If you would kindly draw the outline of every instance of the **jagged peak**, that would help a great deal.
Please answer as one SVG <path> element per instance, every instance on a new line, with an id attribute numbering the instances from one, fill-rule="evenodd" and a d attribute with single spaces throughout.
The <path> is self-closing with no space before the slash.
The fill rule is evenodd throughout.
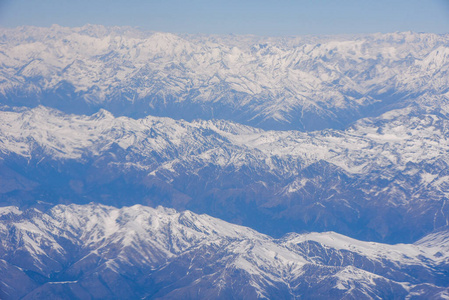
<path id="1" fill-rule="evenodd" d="M 91 115 L 91 119 L 94 120 L 101 120 L 105 119 L 110 120 L 115 118 L 114 115 L 105 109 L 100 109 L 98 112 Z"/>

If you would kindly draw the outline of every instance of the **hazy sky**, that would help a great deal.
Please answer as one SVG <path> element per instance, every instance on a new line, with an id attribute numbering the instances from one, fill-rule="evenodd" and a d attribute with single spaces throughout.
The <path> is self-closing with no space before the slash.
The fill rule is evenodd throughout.
<path id="1" fill-rule="evenodd" d="M 292 35 L 407 31 L 445 33 L 449 33 L 449 0 L 311 0 L 307 1 L 295 0 L 226 0 L 145 0 L 69 0 L 0 0 L 0 27 L 14 27 L 22 25 L 48 26 L 55 24 L 66 26 L 81 26 L 85 24 L 122 25 L 129 25 L 151 30 L 184 33 L 224 33 L 270 35 Z"/>

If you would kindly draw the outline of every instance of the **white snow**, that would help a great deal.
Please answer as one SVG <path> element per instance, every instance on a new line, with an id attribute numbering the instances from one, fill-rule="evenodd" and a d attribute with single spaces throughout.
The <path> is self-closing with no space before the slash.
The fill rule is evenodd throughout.
<path id="1" fill-rule="evenodd" d="M 376 169 L 388 167 L 401 171 L 405 170 L 408 163 L 430 162 L 446 158 L 449 148 L 448 121 L 435 115 L 425 114 L 419 118 L 407 116 L 409 109 L 393 111 L 376 119 L 363 119 L 346 131 L 327 130 L 305 133 L 294 131 L 265 131 L 225 121 L 177 121 L 167 118 L 149 117 L 137 120 L 125 117 L 115 118 L 109 113 L 103 110 L 92 116 L 65 115 L 57 111 L 41 107 L 17 112 L 0 111 L 0 157 L 13 153 L 32 159 L 37 148 L 40 162 L 45 159 L 70 159 L 81 160 L 85 157 L 101 156 L 109 153 L 112 146 L 117 145 L 128 152 L 127 160 L 114 162 L 124 167 L 145 170 L 154 175 L 164 170 L 176 175 L 178 168 L 187 165 L 196 165 L 188 168 L 193 173 L 210 164 L 222 167 L 232 166 L 238 169 L 245 165 L 266 170 L 284 176 L 291 176 L 313 163 L 323 160 L 339 167 L 349 174 L 364 174 Z M 421 171 L 422 184 L 441 185 L 444 181 L 437 175 Z M 290 185 L 287 191 L 294 192 L 303 187 L 306 182 L 301 180 Z M 154 152 L 162 159 L 154 160 Z M 373 125 L 383 121 L 382 125 Z M 432 126 L 438 122 L 439 127 Z"/>
<path id="2" fill-rule="evenodd" d="M 45 267 L 45 262 L 49 260 L 57 261 L 58 255 L 64 256 L 64 249 L 57 242 L 63 235 L 88 254 L 79 261 L 97 257 L 103 266 L 117 273 L 121 265 L 146 264 L 154 268 L 165 265 L 170 259 L 202 247 L 212 247 L 214 253 L 224 253 L 219 262 L 225 266 L 220 272 L 224 272 L 228 269 L 239 269 L 251 276 L 250 284 L 254 286 L 260 295 L 264 295 L 264 287 L 279 283 L 288 285 L 304 274 L 304 266 L 312 264 L 321 265 L 320 257 L 310 256 L 294 248 L 297 244 L 312 241 L 319 243 L 325 252 L 332 250 L 338 251 L 345 250 L 382 265 L 387 262 L 400 269 L 420 265 L 425 268 L 432 268 L 447 259 L 449 234 L 445 231 L 429 235 L 417 243 L 392 245 L 359 241 L 333 232 L 302 234 L 291 234 L 283 239 L 277 240 L 245 227 L 234 225 L 206 215 L 198 215 L 188 211 L 180 212 L 162 207 L 152 208 L 140 205 L 129 207 L 115 208 L 97 204 L 73 205 L 57 205 L 46 214 L 35 210 L 32 217 L 18 218 L 14 223 L 16 239 L 10 239 L 8 228 L 4 222 L 0 222 L 0 246 L 6 254 L 10 249 L 27 251 L 34 260 L 35 266 L 39 269 Z M 336 280 L 335 288 L 351 293 L 356 284 L 370 292 L 376 285 L 378 280 L 391 280 L 386 278 L 352 266 L 338 268 L 333 276 Z M 398 283 L 408 291 L 413 286 L 406 282 Z M 69 284 L 77 281 L 63 281 L 49 284 Z"/>
<path id="3" fill-rule="evenodd" d="M 330 117 L 332 109 L 356 108 L 380 100 L 375 98 L 380 86 L 386 92 L 394 88 L 398 94 L 428 93 L 441 96 L 447 100 L 445 93 L 449 80 L 445 71 L 449 63 L 448 37 L 444 35 L 409 33 L 363 35 L 355 37 L 334 36 L 330 37 L 275 38 L 248 36 L 219 36 L 179 35 L 155 32 L 151 33 L 140 32 L 134 29 L 115 27 L 111 28 L 90 26 L 78 28 L 53 27 L 49 28 L 24 27 L 13 29 L 0 29 L 0 33 L 3 37 L 0 46 L 0 93 L 6 94 L 18 88 L 32 93 L 55 89 L 62 82 L 73 84 L 77 92 L 84 91 L 88 102 L 101 103 L 109 101 L 119 91 L 123 98 L 131 101 L 151 95 L 160 96 L 167 102 L 171 95 L 174 101 L 217 102 L 237 108 L 247 108 L 249 102 L 254 116 L 277 120 L 287 120 L 293 110 L 318 111 Z M 243 97 L 227 97 L 239 92 Z M 196 96 L 192 96 L 191 91 L 197 91 Z"/>

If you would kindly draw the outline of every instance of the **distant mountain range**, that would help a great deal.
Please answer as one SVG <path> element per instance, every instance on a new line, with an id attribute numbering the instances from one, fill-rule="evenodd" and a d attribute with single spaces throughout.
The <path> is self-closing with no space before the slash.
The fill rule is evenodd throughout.
<path id="1" fill-rule="evenodd" d="M 188 35 L 146 32 L 131 28 L 88 25 L 80 28 L 47 28 L 25 27 L 0 30 L 0 299 L 90 298 L 95 299 L 265 298 L 274 299 L 322 298 L 401 299 L 448 298 L 449 154 L 449 35 L 402 33 L 316 37 L 279 37 Z"/>
<path id="2" fill-rule="evenodd" d="M 250 36 L 210 36 L 144 32 L 130 28 L 94 26 L 90 25 L 79 28 L 66 28 L 55 26 L 48 28 L 24 27 L 0 30 L 0 102 L 4 104 L 34 106 L 41 104 L 59 109 L 69 113 L 94 113 L 101 107 L 117 115 L 140 117 L 151 115 L 190 120 L 197 119 L 225 119 L 265 129 L 281 129 L 312 130 L 328 128 L 342 129 L 357 119 L 377 115 L 394 107 L 402 107 L 414 101 L 434 102 L 447 101 L 449 89 L 449 35 L 406 33 L 378 34 L 353 36 L 270 38 Z"/>

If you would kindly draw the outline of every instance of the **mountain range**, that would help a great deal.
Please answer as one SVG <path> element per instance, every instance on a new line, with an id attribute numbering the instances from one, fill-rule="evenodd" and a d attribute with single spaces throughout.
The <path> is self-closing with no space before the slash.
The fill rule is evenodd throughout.
<path id="1" fill-rule="evenodd" d="M 155 209 L 138 205 L 119 209 L 96 204 L 80 205 L 57 205 L 45 213 L 36 209 L 22 210 L 12 206 L 0 208 L 0 223 L 1 249 L 0 266 L 2 273 L 0 284 L 2 298 L 41 299 L 73 298 L 84 299 L 156 299 L 196 299 L 200 298 L 229 299 L 292 299 L 312 297 L 318 299 L 340 298 L 345 299 L 423 299 L 448 297 L 448 263 L 447 240 L 449 236 L 447 229 L 427 236 L 413 244 L 390 245 L 358 241 L 332 232 L 287 235 L 280 239 L 274 239 L 248 228 L 230 224 L 206 215 L 197 215 L 188 211 L 180 212 L 160 207 Z"/>
<path id="2" fill-rule="evenodd" d="M 402 33 L 320 37 L 279 37 L 182 35 L 141 31 L 131 28 L 88 25 L 80 28 L 65 28 L 56 25 L 50 28 L 24 27 L 0 30 L 0 102 L 8 105 L 33 107 L 40 104 L 72 113 L 92 114 L 102 107 L 114 114 L 139 118 L 149 115 L 169 117 L 191 121 L 195 119 L 224 119 L 265 129 L 318 130 L 328 128 L 343 129 L 360 118 L 378 115 L 391 109 L 406 106 L 412 102 L 434 103 L 448 100 L 449 35 Z"/>
<path id="3" fill-rule="evenodd" d="M 358 239 L 385 242 L 412 242 L 429 232 L 448 224 L 448 152 L 449 146 L 448 115 L 443 111 L 424 112 L 412 107 L 391 111 L 377 118 L 363 119 L 344 131 L 327 130 L 304 133 L 299 131 L 266 131 L 227 121 L 199 121 L 190 122 L 150 116 L 143 119 L 117 118 L 104 110 L 90 116 L 67 115 L 58 111 L 40 106 L 33 109 L 3 110 L 0 114 L 0 153 L 2 169 L 2 184 L 0 200 L 3 205 L 34 206 L 42 201 L 53 204 L 98 202 L 118 206 L 134 204 L 159 205 L 209 214 L 231 222 L 245 225 L 278 237 L 290 232 L 315 231 L 335 231 Z"/>
<path id="4" fill-rule="evenodd" d="M 0 298 L 11 299 L 136 299 L 257 298 L 280 299 L 334 298 L 351 299 L 448 299 L 449 154 L 449 35 L 407 32 L 399 33 L 331 36 L 273 37 L 175 34 L 143 31 L 133 28 L 90 25 L 71 29 L 55 25 L 49 28 L 21 27 L 0 31 Z"/>

